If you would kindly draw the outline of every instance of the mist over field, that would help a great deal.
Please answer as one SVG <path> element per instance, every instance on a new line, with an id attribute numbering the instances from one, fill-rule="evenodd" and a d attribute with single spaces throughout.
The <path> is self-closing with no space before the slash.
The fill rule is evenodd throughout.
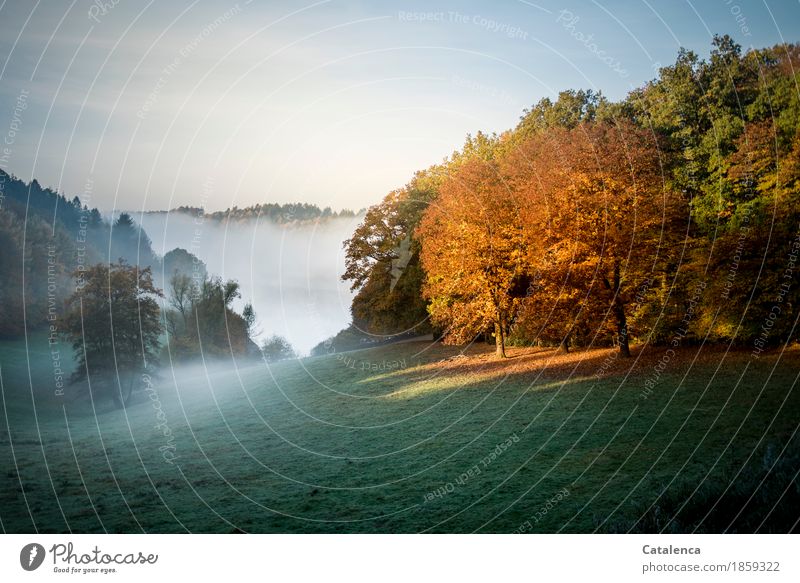
<path id="1" fill-rule="evenodd" d="M 349 310 L 352 297 L 349 284 L 339 279 L 344 269 L 343 241 L 349 238 L 361 218 L 331 218 L 316 223 L 280 224 L 257 219 L 231 223 L 173 212 L 139 214 L 135 216 L 151 238 L 153 250 L 161 256 L 175 248 L 185 248 L 205 262 L 209 272 L 225 279 L 237 279 L 242 288 L 242 298 L 236 302 L 238 307 L 251 300 L 258 319 L 258 340 L 276 333 L 286 337 L 300 354 L 306 354 L 314 346 L 348 325 L 351 319 Z"/>
<path id="2" fill-rule="evenodd" d="M 769 582 L 792 577 L 792 553 L 770 536 L 730 546 L 705 534 L 800 534 L 800 1 L 752 0 L 705 2 L 400 2 L 125 2 L 106 0 L 64 3 L 0 1 L 0 203 L 0 532 L 0 552 L 0 583 L 45 565 L 34 577 L 119 572 L 124 580 L 158 581 L 224 572 L 235 583 L 253 572 L 288 580 L 373 581 L 387 563 L 396 580 L 514 580 L 521 577 L 621 582 L 643 575 L 770 573 Z M 632 545 L 567 537 L 556 554 L 537 536 L 534 561 L 524 543 L 482 537 L 471 561 L 454 545 L 347 545 L 312 536 L 292 543 L 223 537 L 197 546 L 194 539 L 105 536 L 137 534 L 647 534 Z M 127 552 L 161 553 L 161 566 L 118 563 Z"/>

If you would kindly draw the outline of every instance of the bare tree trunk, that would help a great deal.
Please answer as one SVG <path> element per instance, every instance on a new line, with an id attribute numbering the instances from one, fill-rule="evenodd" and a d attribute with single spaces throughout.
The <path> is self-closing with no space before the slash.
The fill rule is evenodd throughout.
<path id="1" fill-rule="evenodd" d="M 630 357 L 631 355 L 629 346 L 628 329 L 624 305 L 620 296 L 620 289 L 621 285 L 620 278 L 620 269 L 619 262 L 615 260 L 614 269 L 614 303 L 613 310 L 616 317 L 620 355 L 623 357 Z"/>
<path id="2" fill-rule="evenodd" d="M 630 357 L 631 355 L 629 346 L 627 322 L 624 308 L 620 302 L 614 309 L 617 321 L 618 335 L 619 349 L 621 357 Z"/>
<path id="3" fill-rule="evenodd" d="M 569 353 L 569 342 L 571 330 L 562 338 L 559 347 L 558 352 L 563 353 Z"/>
<path id="4" fill-rule="evenodd" d="M 506 358 L 505 347 L 505 339 L 503 326 L 501 321 L 496 321 L 495 324 L 496 355 L 499 358 Z"/>

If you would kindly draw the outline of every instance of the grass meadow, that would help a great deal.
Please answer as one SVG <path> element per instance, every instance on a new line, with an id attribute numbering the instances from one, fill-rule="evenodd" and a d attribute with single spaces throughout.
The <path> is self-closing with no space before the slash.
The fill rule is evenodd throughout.
<path id="1" fill-rule="evenodd" d="M 64 397 L 55 395 L 52 356 L 45 337 L 35 336 L 24 341 L 4 342 L 0 348 L 2 376 L 0 521 L 5 532 L 393 532 L 664 532 L 779 531 L 795 530 L 798 516 L 797 446 L 799 349 L 793 348 L 753 357 L 749 352 L 706 347 L 682 348 L 664 363 L 665 349 L 635 349 L 632 360 L 617 359 L 612 348 L 561 354 L 545 348 L 512 348 L 506 361 L 495 360 L 492 346 L 474 345 L 466 349 L 426 343 L 411 343 L 276 363 L 242 363 L 237 367 L 206 364 L 172 369 L 167 362 L 124 411 L 102 395 L 91 398 L 85 387 L 68 387 Z"/>

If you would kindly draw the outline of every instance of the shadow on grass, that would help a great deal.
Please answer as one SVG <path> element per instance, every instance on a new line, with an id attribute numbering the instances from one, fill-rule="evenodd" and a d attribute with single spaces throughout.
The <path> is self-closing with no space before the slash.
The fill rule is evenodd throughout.
<path id="1" fill-rule="evenodd" d="M 800 520 L 800 439 L 794 438 L 782 453 L 783 447 L 776 443 L 771 443 L 755 454 L 740 471 L 728 471 L 719 476 L 705 481 L 697 488 L 696 482 L 682 484 L 666 489 L 653 505 L 640 506 L 630 514 L 631 520 L 617 520 L 600 528 L 600 532 L 612 533 L 798 533 Z"/>
<path id="2" fill-rule="evenodd" d="M 427 362 L 411 367 L 366 377 L 354 382 L 389 398 L 421 396 L 442 391 L 450 391 L 469 386 L 484 387 L 506 383 L 536 385 L 543 383 L 542 388 L 596 380 L 638 383 L 637 378 L 651 373 L 665 354 L 666 348 L 641 347 L 634 350 L 632 358 L 620 358 L 615 348 L 593 348 L 564 353 L 554 348 L 511 348 L 512 358 L 496 359 L 492 347 L 469 347 L 461 354 Z M 670 365 L 670 373 L 682 372 L 695 361 L 698 349 L 675 350 Z M 702 362 L 704 370 L 713 370 L 725 356 L 723 350 L 703 349 Z"/>

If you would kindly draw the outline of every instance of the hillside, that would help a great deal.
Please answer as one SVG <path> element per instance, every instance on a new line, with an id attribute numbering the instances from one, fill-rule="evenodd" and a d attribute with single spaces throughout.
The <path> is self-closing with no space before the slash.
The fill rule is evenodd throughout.
<path id="1" fill-rule="evenodd" d="M 800 369 L 800 351 L 793 349 L 752 358 L 750 353 L 687 348 L 676 351 L 649 396 L 642 389 L 665 354 L 663 349 L 634 353 L 634 363 L 616 359 L 611 348 L 560 354 L 551 349 L 510 349 L 510 359 L 501 364 L 492 357 L 493 346 L 475 345 L 464 352 L 438 344 L 412 343 L 234 370 L 166 369 L 127 411 L 113 411 L 109 403 L 81 399 L 64 404 L 43 394 L 37 400 L 37 423 L 32 422 L 25 366 L 7 368 L 14 347 L 3 345 L 4 415 L 0 415 L 4 457 L 3 524 L 10 531 L 153 532 L 590 532 L 597 530 L 654 530 L 653 508 L 661 508 L 662 529 L 671 496 L 690 503 L 695 487 L 713 488 L 715 502 L 736 477 L 731 513 L 724 503 L 698 530 L 725 531 L 749 497 L 747 476 L 766 477 L 756 503 L 730 530 L 788 531 L 797 518 L 796 492 L 784 490 L 792 451 L 796 452 L 798 393 L 793 389 Z M 49 393 L 44 377 L 33 384 L 35 393 Z M 686 523 L 667 528 L 686 530 Z"/>

